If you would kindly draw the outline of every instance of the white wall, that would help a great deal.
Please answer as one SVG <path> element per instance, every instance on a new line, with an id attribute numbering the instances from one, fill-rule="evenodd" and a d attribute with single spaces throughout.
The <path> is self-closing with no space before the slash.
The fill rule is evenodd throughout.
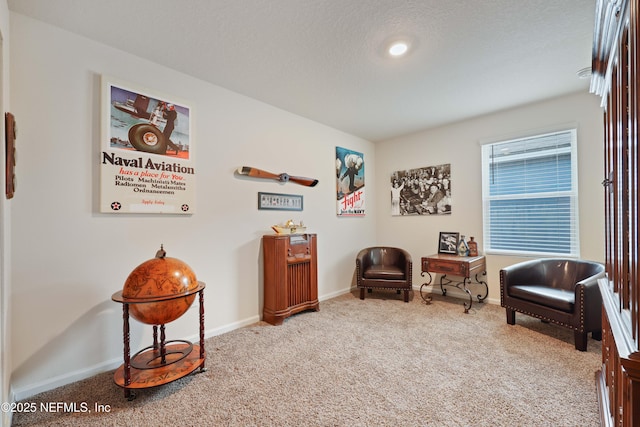
<path id="1" fill-rule="evenodd" d="M 162 242 L 170 255 L 185 260 L 208 286 L 205 292 L 207 336 L 259 320 L 262 299 L 260 238 L 272 224 L 291 218 L 304 220 L 319 237 L 319 293 L 322 299 L 347 291 L 352 283 L 355 255 L 360 248 L 377 243 L 406 247 L 414 258 L 414 286 L 421 284 L 419 258 L 437 251 L 436 243 L 439 231 L 459 231 L 482 242 L 479 141 L 569 122 L 578 123 L 581 251 L 584 258 L 603 259 L 602 154 L 602 114 L 595 95 L 577 94 L 371 145 L 371 143 L 19 15 L 11 14 L 11 108 L 18 120 L 18 190 L 12 203 L 0 203 L 3 231 L 3 281 L 11 283 L 10 344 L 13 374 L 11 383 L 18 399 L 117 366 L 122 362 L 121 306 L 110 300 L 134 267 L 153 256 Z M 191 216 L 121 215 L 97 214 L 99 176 L 100 82 L 101 73 L 190 101 L 194 119 L 193 138 L 197 148 L 197 212 Z M 389 177 L 393 170 L 452 163 L 454 206 L 451 216 L 390 217 Z M 335 214 L 335 176 L 333 172 L 335 145 L 363 152 L 367 163 L 367 216 L 363 218 L 337 218 Z M 314 188 L 237 179 L 232 172 L 241 165 L 318 178 L 321 182 Z M 305 210 L 301 213 L 257 211 L 257 191 L 303 194 Z M 498 270 L 518 260 L 511 257 L 488 256 L 489 301 L 499 302 Z M 193 338 L 197 332 L 196 309 L 168 326 L 169 338 Z M 137 349 L 149 343 L 148 329 L 132 321 L 132 348 Z M 0 8 L 0 32 L 9 28 Z"/>
<path id="2" fill-rule="evenodd" d="M 0 397 L 0 402 L 7 402 L 11 401 L 10 388 L 11 360 L 9 351 L 10 345 L 10 306 L 9 302 L 11 293 L 10 281 L 11 269 L 10 243 L 11 231 L 11 222 L 10 207 L 12 202 L 3 195 L 0 198 L 0 382 L 1 386 Z M 9 13 L 6 0 L 1 0 L 0 6 L 0 112 L 10 111 L 9 93 Z M 0 425 L 9 425 L 11 417 L 10 413 L 2 412 L 0 420 Z M 4 189 L 6 182 L 4 172 L 0 176 L 0 188 Z M 0 151 L 0 164 L 5 165 L 5 149 Z M 4 120 L 0 120 L 0 136 L 5 134 Z"/>
<path id="3" fill-rule="evenodd" d="M 318 236 L 319 296 L 323 299 L 349 290 L 358 249 L 375 243 L 375 212 L 371 209 L 365 218 L 337 218 L 335 211 L 335 146 L 341 146 L 365 153 L 367 182 L 374 182 L 375 156 L 373 144 L 264 104 L 25 17 L 11 13 L 11 102 L 19 124 L 18 147 L 18 187 L 12 208 L 12 329 L 13 387 L 18 399 L 122 364 L 122 306 L 110 300 L 136 265 L 153 257 L 162 242 L 169 255 L 186 261 L 207 285 L 205 292 L 206 330 L 208 336 L 259 320 L 262 302 L 261 235 L 271 233 L 270 226 L 291 218 L 304 221 Z M 193 116 L 193 140 L 197 147 L 197 212 L 191 216 L 98 214 L 100 113 L 100 74 L 104 74 L 189 101 Z M 316 178 L 321 182 L 313 188 L 275 182 L 238 179 L 233 170 L 242 165 Z M 257 191 L 303 194 L 304 212 L 257 211 Z M 167 326 L 168 339 L 196 337 L 198 329 L 196 308 Z M 132 349 L 137 350 L 151 342 L 149 330 L 132 320 Z M 376 207 L 374 192 L 366 200 L 371 208 Z"/>
<path id="4" fill-rule="evenodd" d="M 437 239 L 440 231 L 451 231 L 475 237 L 482 252 L 482 203 L 480 142 L 518 136 L 551 129 L 567 123 L 578 125 L 578 157 L 580 244 L 581 258 L 604 262 L 604 227 L 603 188 L 600 183 L 603 179 L 603 120 L 598 98 L 585 92 L 509 110 L 387 141 L 376 145 L 377 171 L 375 180 L 378 241 L 382 244 L 400 245 L 411 252 L 415 264 L 420 258 L 437 252 Z M 391 217 L 390 212 L 390 176 L 393 171 L 436 165 L 451 163 L 453 205 L 451 215 Z M 524 259 L 516 257 L 487 255 L 488 301 L 499 304 L 499 269 Z M 425 282 L 418 265 L 414 269 L 414 286 Z"/>

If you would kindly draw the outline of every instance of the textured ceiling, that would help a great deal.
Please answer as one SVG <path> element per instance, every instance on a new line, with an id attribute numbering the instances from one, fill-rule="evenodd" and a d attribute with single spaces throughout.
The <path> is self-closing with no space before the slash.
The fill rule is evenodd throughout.
<path id="1" fill-rule="evenodd" d="M 577 70 L 590 66 L 596 0 L 208 0 L 8 0 L 10 10 L 51 24 L 313 120 L 372 141 L 383 140 L 514 106 L 588 89 L 589 80 L 576 77 Z M 412 52 L 402 59 L 389 58 L 384 51 L 385 43 L 396 37 L 406 37 L 412 42 Z"/>

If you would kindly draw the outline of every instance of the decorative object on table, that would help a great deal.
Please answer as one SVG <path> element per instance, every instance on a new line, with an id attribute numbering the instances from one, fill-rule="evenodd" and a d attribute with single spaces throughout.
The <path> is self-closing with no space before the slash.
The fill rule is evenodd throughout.
<path id="1" fill-rule="evenodd" d="M 319 305 L 317 283 L 317 246 L 315 234 L 297 234 L 293 235 L 263 235 L 264 295 L 263 320 L 273 325 L 280 325 L 287 318 L 294 314 L 308 310 L 320 311 Z"/>
<path id="2" fill-rule="evenodd" d="M 263 210 L 280 210 L 303 211 L 303 195 L 295 195 L 274 193 L 258 192 L 258 209 Z"/>
<path id="3" fill-rule="evenodd" d="M 300 234 L 306 232 L 306 227 L 301 220 L 297 225 L 293 220 L 289 219 L 284 225 L 274 225 L 271 227 L 276 233 L 281 234 Z"/>
<path id="4" fill-rule="evenodd" d="M 365 164 L 363 154 L 359 152 L 340 147 L 336 147 L 336 159 L 335 163 L 336 171 L 336 185 L 337 197 L 336 207 L 338 216 L 365 216 Z"/>
<path id="5" fill-rule="evenodd" d="M 417 215 L 440 215 L 451 214 L 451 164 L 442 164 L 441 165 L 396 171 L 391 174 L 391 216 Z"/>
<path id="6" fill-rule="evenodd" d="M 261 179 L 267 179 L 274 180 L 285 183 L 290 181 L 303 186 L 313 187 L 318 184 L 318 179 L 296 176 L 292 176 L 285 173 L 276 174 L 252 167 L 243 166 L 237 169 L 237 173 L 240 175 Z"/>
<path id="7" fill-rule="evenodd" d="M 459 239 L 459 233 L 455 232 L 440 232 L 439 236 L 438 253 L 451 254 L 457 254 L 457 247 Z"/>
<path id="8" fill-rule="evenodd" d="M 469 248 L 465 240 L 465 236 L 461 234 L 457 247 L 457 254 L 460 256 L 468 256 L 469 254 Z"/>
<path id="9" fill-rule="evenodd" d="M 126 398 L 133 399 L 132 390 L 153 387 L 171 382 L 190 374 L 198 368 L 203 372 L 205 361 L 204 334 L 204 307 L 203 296 L 205 283 L 197 281 L 195 273 L 188 265 L 179 259 L 167 257 L 162 245 L 155 257 L 141 264 L 132 271 L 126 280 L 123 289 L 112 295 L 112 300 L 123 304 L 123 314 L 124 364 L 117 369 L 114 375 L 114 380 L 117 385 L 124 388 Z M 200 341 L 199 345 L 183 340 L 166 341 L 165 324 L 176 320 L 186 312 L 194 301 L 196 293 L 199 294 L 199 316 L 200 326 L 199 335 Z M 129 327 L 129 315 L 144 324 L 153 325 L 153 344 L 130 356 Z M 160 340 L 158 340 L 158 325 L 160 330 Z"/>
<path id="10" fill-rule="evenodd" d="M 130 83 L 120 82 L 110 77 L 102 76 L 102 129 L 100 139 L 100 212 L 119 214 L 126 213 L 149 214 L 191 214 L 195 212 L 195 201 L 196 175 L 194 149 L 191 127 L 191 109 L 182 101 L 155 95 Z"/>
<path id="11" fill-rule="evenodd" d="M 476 241 L 475 241 L 473 236 L 471 236 L 469 241 L 467 243 L 469 250 L 468 256 L 473 257 L 478 256 L 478 246 Z"/>
<path id="12" fill-rule="evenodd" d="M 8 111 L 5 115 L 5 171 L 6 185 L 5 191 L 6 199 L 10 199 L 14 197 L 16 177 L 15 176 L 15 167 L 16 163 L 15 158 L 15 141 L 17 132 L 15 122 L 15 118 L 13 114 Z"/>

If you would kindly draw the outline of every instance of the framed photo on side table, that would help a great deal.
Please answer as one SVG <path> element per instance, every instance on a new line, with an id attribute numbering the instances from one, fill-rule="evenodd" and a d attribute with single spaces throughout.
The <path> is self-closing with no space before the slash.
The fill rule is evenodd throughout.
<path id="1" fill-rule="evenodd" d="M 457 246 L 459 239 L 459 232 L 440 232 L 439 236 L 438 253 L 449 254 L 457 254 Z"/>

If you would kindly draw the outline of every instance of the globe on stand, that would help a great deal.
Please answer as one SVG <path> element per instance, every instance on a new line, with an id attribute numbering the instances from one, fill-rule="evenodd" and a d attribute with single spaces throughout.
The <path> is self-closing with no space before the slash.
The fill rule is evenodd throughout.
<path id="1" fill-rule="evenodd" d="M 204 345 L 204 294 L 205 283 L 197 281 L 195 273 L 188 265 L 179 259 L 167 257 L 162 245 L 155 257 L 137 266 L 129 275 L 122 290 L 112 294 L 112 300 L 123 304 L 123 322 L 124 364 L 114 372 L 114 382 L 125 389 L 125 395 L 130 401 L 133 397 L 131 390 L 153 387 L 169 383 L 185 376 L 199 368 L 204 371 L 205 354 Z M 199 345 L 185 340 L 177 340 L 167 341 L 165 335 L 165 324 L 174 321 L 183 315 L 193 303 L 197 293 L 199 297 L 199 306 L 200 340 Z M 153 344 L 130 356 L 130 338 L 129 315 L 144 324 L 153 325 Z M 158 338 L 158 325 L 161 331 Z"/>

